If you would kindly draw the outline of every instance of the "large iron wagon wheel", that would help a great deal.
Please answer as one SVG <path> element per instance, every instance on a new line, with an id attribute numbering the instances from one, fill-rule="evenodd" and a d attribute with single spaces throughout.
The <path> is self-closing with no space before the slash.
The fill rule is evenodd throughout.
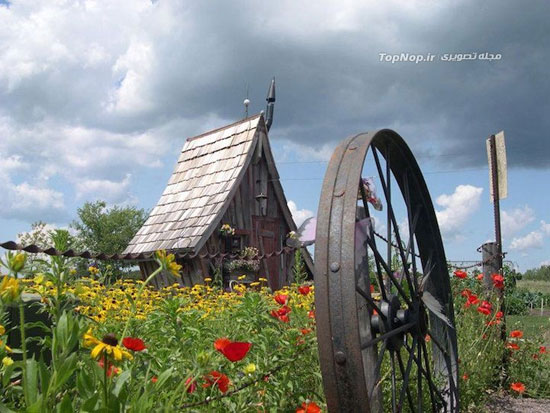
<path id="1" fill-rule="evenodd" d="M 318 342 L 325 393 L 330 412 L 388 412 L 413 411 L 458 412 L 457 363 L 457 346 L 450 281 L 441 237 L 432 202 L 421 172 L 409 148 L 398 134 L 390 130 L 381 130 L 348 138 L 336 148 L 325 175 L 318 214 L 315 255 L 315 296 Z M 374 196 L 375 185 L 378 192 L 378 202 Z"/>

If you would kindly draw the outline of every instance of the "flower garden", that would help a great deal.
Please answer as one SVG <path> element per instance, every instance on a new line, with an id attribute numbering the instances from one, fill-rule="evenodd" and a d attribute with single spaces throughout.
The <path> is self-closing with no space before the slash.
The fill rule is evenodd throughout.
<path id="1" fill-rule="evenodd" d="M 52 256 L 48 271 L 40 273 L 25 273 L 25 254 L 7 254 L 3 264 L 0 292 L 2 303 L 2 341 L 0 349 L 2 388 L 0 411 L 65 412 L 235 411 L 240 412 L 319 412 L 325 409 L 321 375 L 319 367 L 315 329 L 314 288 L 310 283 L 294 284 L 276 292 L 269 291 L 265 279 L 249 285 L 237 285 L 232 293 L 212 285 L 212 280 L 206 278 L 206 284 L 183 289 L 176 284 L 156 291 L 147 284 L 156 274 L 145 281 L 119 280 L 109 285 L 102 284 L 97 269 L 93 266 L 85 276 L 78 275 L 66 258 Z M 484 294 L 481 277 L 455 270 L 452 279 L 459 344 L 460 388 L 462 411 L 481 411 L 491 393 L 504 390 L 520 397 L 550 397 L 550 355 L 536 337 L 527 337 L 519 327 L 510 326 L 505 333 L 501 328 L 505 319 L 497 294 Z M 38 306 L 50 316 L 51 326 L 25 322 L 24 299 L 32 295 L 39 297 Z M 172 256 L 160 252 L 157 256 L 159 269 L 177 274 L 179 269 Z M 36 341 L 37 337 L 27 337 L 28 330 L 38 326 L 43 330 L 38 342 L 42 352 L 33 356 L 26 346 Z M 15 330 L 23 338 L 20 348 L 7 346 L 7 334 Z M 9 308 L 18 308 L 22 323 L 14 323 L 8 318 Z M 502 277 L 495 275 L 493 281 L 496 291 L 507 288 Z"/>

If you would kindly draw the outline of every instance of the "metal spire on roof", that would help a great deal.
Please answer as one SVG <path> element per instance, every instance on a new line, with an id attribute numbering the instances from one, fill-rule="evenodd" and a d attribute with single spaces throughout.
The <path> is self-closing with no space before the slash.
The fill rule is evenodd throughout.
<path id="1" fill-rule="evenodd" d="M 274 108 L 274 104 L 276 99 L 275 94 L 275 77 L 273 77 L 268 92 L 266 100 L 267 101 L 266 114 L 266 125 L 268 132 L 273 122 Z"/>

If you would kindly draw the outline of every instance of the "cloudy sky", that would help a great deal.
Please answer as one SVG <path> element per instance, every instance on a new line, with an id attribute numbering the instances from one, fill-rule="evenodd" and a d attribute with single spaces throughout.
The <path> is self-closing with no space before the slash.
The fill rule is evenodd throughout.
<path id="1" fill-rule="evenodd" d="M 549 94 L 550 30 L 546 22 L 550 9 L 548 1 L 373 1 L 259 2 L 185 1 L 166 0 L 68 1 L 0 0 L 0 239 L 13 239 L 38 219 L 63 227 L 75 217 L 76 208 L 88 200 L 103 199 L 112 204 L 128 204 L 150 209 L 158 200 L 186 138 L 243 118 L 242 102 L 248 88 L 251 114 L 264 109 L 266 91 L 272 75 L 277 78 L 277 102 L 270 136 L 285 191 L 298 220 L 316 211 L 322 178 L 333 147 L 349 134 L 385 127 L 393 128 L 407 140 L 423 169 L 436 207 L 449 260 L 478 260 L 477 246 L 492 238 L 492 208 L 489 202 L 485 137 L 504 129 L 509 163 L 509 197 L 502 202 L 504 243 L 509 258 L 523 270 L 550 261 L 550 185 Z M 382 54 L 434 55 L 432 62 L 386 62 Z M 499 60 L 443 61 L 445 55 L 471 53 L 499 55 Z"/>

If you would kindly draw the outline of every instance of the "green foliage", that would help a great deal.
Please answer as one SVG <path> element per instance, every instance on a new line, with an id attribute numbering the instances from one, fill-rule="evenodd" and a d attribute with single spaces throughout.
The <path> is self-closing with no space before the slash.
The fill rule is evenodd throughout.
<path id="1" fill-rule="evenodd" d="M 301 250 L 297 249 L 294 254 L 294 262 L 292 270 L 294 277 L 294 282 L 298 284 L 302 284 L 307 281 L 307 277 L 308 275 L 306 270 L 304 261 L 303 259 Z"/>
<path id="2" fill-rule="evenodd" d="M 543 265 L 538 268 L 530 269 L 526 271 L 523 275 L 524 280 L 533 280 L 550 281 L 550 265 Z"/>
<path id="3" fill-rule="evenodd" d="M 121 253 L 127 246 L 133 237 L 146 220 L 148 214 L 145 210 L 132 207 L 121 207 L 115 206 L 108 209 L 104 201 L 97 201 L 95 202 L 88 202 L 78 209 L 78 220 L 73 222 L 71 225 L 77 232 L 77 236 L 83 247 L 94 252 L 103 252 L 109 254 Z M 103 270 L 106 265 L 110 265 L 116 272 L 130 269 L 130 265 L 117 262 L 102 262 L 98 264 Z"/>

